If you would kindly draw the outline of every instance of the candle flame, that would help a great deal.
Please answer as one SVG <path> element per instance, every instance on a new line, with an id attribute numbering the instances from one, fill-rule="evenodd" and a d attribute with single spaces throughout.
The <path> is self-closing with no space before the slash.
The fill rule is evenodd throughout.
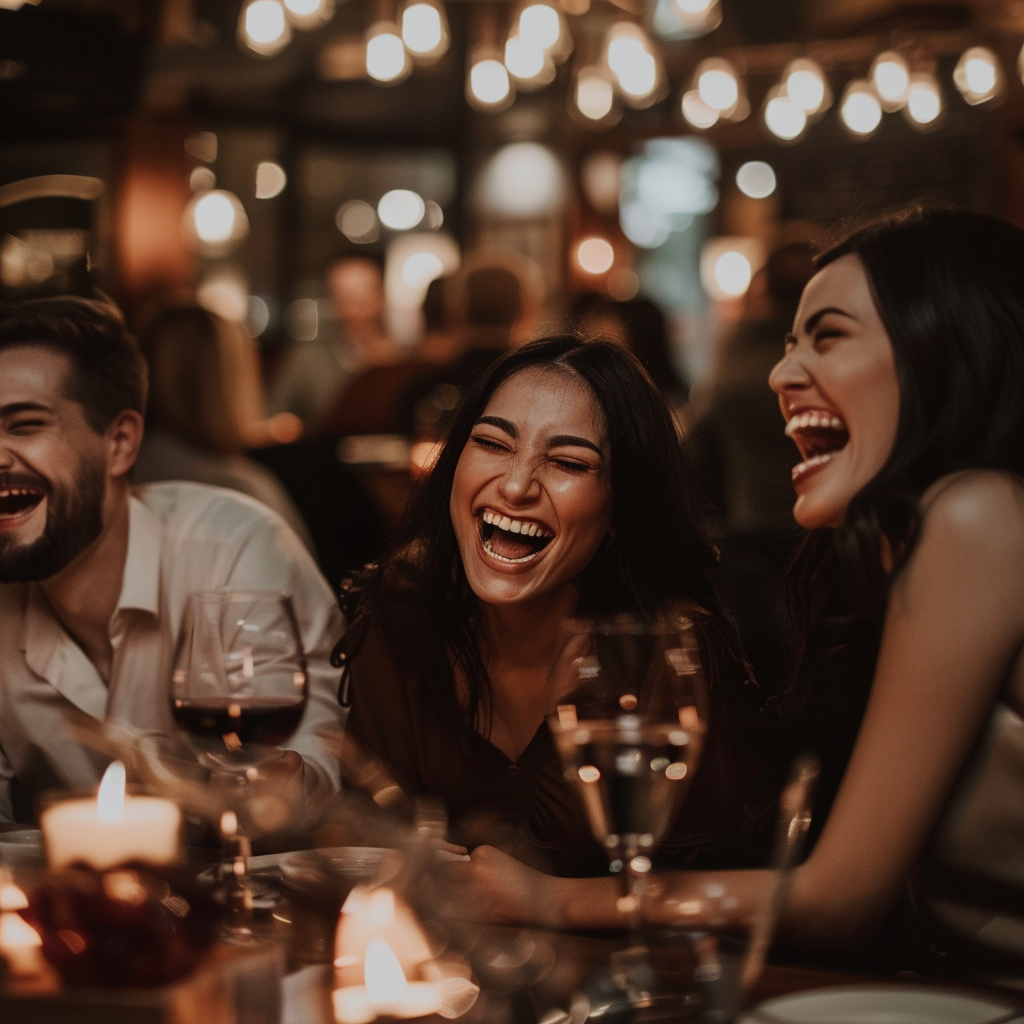
<path id="1" fill-rule="evenodd" d="M 126 770 L 122 761 L 113 761 L 106 770 L 99 787 L 97 798 L 99 821 L 106 823 L 115 823 L 124 819 L 125 804 Z"/>
<path id="2" fill-rule="evenodd" d="M 42 945 L 42 941 L 35 929 L 21 918 L 18 914 L 11 912 L 0 913 L 0 951 L 34 946 L 38 947 Z"/>
<path id="3" fill-rule="evenodd" d="M 371 1000 L 377 1004 L 392 1004 L 401 1000 L 406 992 L 408 984 L 400 962 L 389 944 L 383 939 L 375 939 L 368 945 L 365 956 L 364 969 L 365 985 Z"/>
<path id="4" fill-rule="evenodd" d="M 29 905 L 26 895 L 17 885 L 12 882 L 8 882 L 0 886 L 0 911 L 16 911 L 27 908 Z"/>

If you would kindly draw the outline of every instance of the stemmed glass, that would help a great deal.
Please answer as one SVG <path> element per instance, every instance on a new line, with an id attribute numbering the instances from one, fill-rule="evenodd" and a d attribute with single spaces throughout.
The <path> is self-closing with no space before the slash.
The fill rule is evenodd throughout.
<path id="1" fill-rule="evenodd" d="M 608 974 L 595 980 L 595 996 L 605 1009 L 632 1013 L 653 1007 L 673 997 L 660 994 L 648 950 L 640 939 L 644 894 L 654 852 L 672 825 L 700 757 L 706 728 L 708 697 L 694 622 L 684 614 L 668 611 L 647 621 L 623 614 L 609 618 L 571 619 L 564 629 L 564 642 L 553 669 L 551 684 L 558 708 L 548 721 L 566 776 L 581 798 L 592 831 L 607 853 L 610 871 L 623 881 L 617 906 L 633 938 L 628 947 L 613 955 Z"/>
<path id="2" fill-rule="evenodd" d="M 189 594 L 170 685 L 171 709 L 175 720 L 202 764 L 229 785 L 220 824 L 224 849 L 221 872 L 226 885 L 225 898 L 232 920 L 228 934 L 243 939 L 249 932 L 247 919 L 253 902 L 248 870 L 249 843 L 244 828 L 245 793 L 262 777 L 264 769 L 281 756 L 278 746 L 294 733 L 303 717 L 307 696 L 306 660 L 290 595 L 273 591 L 209 591 Z"/>
<path id="3" fill-rule="evenodd" d="M 639 927 L 645 886 L 655 849 L 672 825 L 700 757 L 705 732 L 708 696 L 693 620 L 683 614 L 666 613 L 648 621 L 622 615 L 610 618 L 572 619 L 566 624 L 563 647 L 555 665 L 553 685 L 559 705 L 548 722 L 566 774 L 582 800 L 593 833 L 606 851 L 611 872 L 621 876 L 624 885 L 617 905 L 630 927 Z"/>

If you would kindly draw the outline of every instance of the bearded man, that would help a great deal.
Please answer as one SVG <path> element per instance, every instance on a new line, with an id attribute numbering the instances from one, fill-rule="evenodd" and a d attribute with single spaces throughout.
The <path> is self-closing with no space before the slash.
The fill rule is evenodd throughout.
<path id="1" fill-rule="evenodd" d="M 0 823 L 31 819 L 38 794 L 45 789 L 86 789 L 98 783 L 107 759 L 68 737 L 67 719 L 82 713 L 134 732 L 174 734 L 168 686 L 187 597 L 191 592 L 223 589 L 285 591 L 292 595 L 308 664 L 308 701 L 302 722 L 282 758 L 289 784 L 311 805 L 338 789 L 338 765 L 323 744 L 322 734 L 342 726 L 328 654 L 344 628 L 336 600 L 300 541 L 277 515 L 251 499 L 220 489 L 174 482 L 132 489 L 131 470 L 142 439 L 147 385 L 146 365 L 116 308 L 107 303 L 62 296 L 0 307 Z"/>

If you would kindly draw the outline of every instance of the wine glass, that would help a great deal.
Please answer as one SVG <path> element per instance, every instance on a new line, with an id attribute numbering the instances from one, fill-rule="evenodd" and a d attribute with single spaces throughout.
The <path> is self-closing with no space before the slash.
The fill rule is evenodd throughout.
<path id="1" fill-rule="evenodd" d="M 202 764 L 228 785 L 220 823 L 223 846 L 221 875 L 225 883 L 225 900 L 233 922 L 227 928 L 232 938 L 246 938 L 252 903 L 252 887 L 248 871 L 249 843 L 241 818 L 249 786 L 261 779 L 261 772 L 282 755 L 278 746 L 296 731 L 305 710 L 308 686 L 305 656 L 291 596 L 277 591 L 208 591 L 189 594 L 171 680 L 171 708 L 174 719 Z"/>
<path id="2" fill-rule="evenodd" d="M 617 906 L 633 929 L 639 927 L 644 889 L 655 849 L 672 825 L 700 757 L 705 731 L 708 697 L 693 620 L 679 613 L 666 613 L 649 620 L 623 615 L 608 618 L 572 619 L 566 624 L 562 649 L 552 672 L 558 710 L 548 721 L 566 776 L 581 798 L 593 834 L 606 851 L 611 872 L 623 878 L 623 890 Z"/>

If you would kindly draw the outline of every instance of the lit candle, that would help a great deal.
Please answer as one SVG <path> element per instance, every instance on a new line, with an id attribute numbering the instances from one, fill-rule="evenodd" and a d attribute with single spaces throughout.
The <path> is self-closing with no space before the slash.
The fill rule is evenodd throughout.
<path id="1" fill-rule="evenodd" d="M 41 819 L 49 865 L 58 869 L 80 861 L 98 871 L 131 861 L 140 861 L 156 865 L 173 863 L 178 859 L 181 816 L 176 804 L 163 798 L 125 795 L 125 766 L 117 760 L 108 767 L 95 798 L 72 799 L 55 803 L 42 812 Z"/>
<path id="2" fill-rule="evenodd" d="M 410 909 L 399 901 L 392 890 L 383 887 L 370 891 L 358 886 L 345 902 L 338 925 L 335 963 L 341 985 L 333 994 L 334 1014 L 338 1024 L 367 1024 L 381 1017 L 408 1019 L 427 1016 L 440 1010 L 444 1002 L 443 986 L 430 981 L 410 981 L 406 971 L 418 971 L 431 957 L 429 946 Z M 362 962 L 362 984 L 352 975 Z"/>
<path id="3" fill-rule="evenodd" d="M 34 928 L 22 919 L 18 911 L 28 907 L 28 901 L 24 893 L 10 878 L 8 874 L 0 868 L 0 955 L 7 962 L 9 977 L 16 982 L 34 981 L 48 979 L 52 973 L 41 952 L 42 940 Z"/>

